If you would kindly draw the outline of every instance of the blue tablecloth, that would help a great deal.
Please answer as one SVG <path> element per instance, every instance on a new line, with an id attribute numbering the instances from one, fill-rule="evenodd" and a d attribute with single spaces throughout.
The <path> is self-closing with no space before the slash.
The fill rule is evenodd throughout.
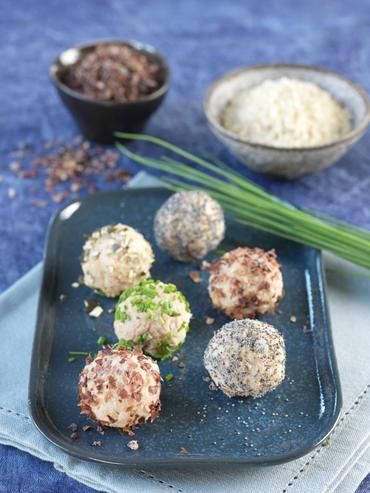
<path id="1" fill-rule="evenodd" d="M 341 72 L 357 81 L 370 92 L 370 5 L 367 0 L 349 1 L 311 1 L 307 3 L 283 0 L 222 1 L 202 2 L 191 0 L 177 2 L 171 1 L 128 0 L 74 1 L 2 0 L 0 15 L 0 72 L 1 76 L 0 109 L 0 291 L 10 285 L 41 259 L 48 219 L 59 206 L 51 202 L 46 208 L 31 207 L 31 197 L 42 188 L 41 179 L 19 181 L 9 169 L 11 150 L 22 142 L 41 147 L 43 142 L 56 139 L 67 141 L 77 135 L 77 130 L 55 93 L 48 79 L 48 65 L 60 51 L 76 43 L 99 38 L 137 39 L 154 45 L 167 57 L 172 72 L 171 90 L 165 103 L 149 123 L 146 131 L 166 138 L 195 151 L 201 148 L 206 148 L 235 167 L 244 170 L 214 139 L 207 128 L 202 109 L 202 99 L 208 85 L 221 74 L 238 66 L 273 61 L 289 61 L 318 64 Z M 261 178 L 245 170 L 245 174 L 267 187 L 270 191 L 304 206 L 318 209 L 370 229 L 370 136 L 366 135 L 356 147 L 331 169 L 292 183 Z M 13 449 L 0 446 L 0 492 L 82 492 L 90 490 L 54 471 L 52 467 Z M 122 158 L 121 164 L 135 173 L 138 168 Z M 11 201 L 8 196 L 8 188 L 16 189 L 16 197 Z M 111 186 L 98 180 L 100 188 Z M 133 148 L 142 148 L 134 143 Z"/>

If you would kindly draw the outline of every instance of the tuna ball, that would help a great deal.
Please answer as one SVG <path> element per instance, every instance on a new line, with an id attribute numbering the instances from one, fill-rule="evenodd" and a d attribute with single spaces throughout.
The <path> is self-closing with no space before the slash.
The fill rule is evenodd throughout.
<path id="1" fill-rule="evenodd" d="M 275 389 L 283 380 L 285 376 L 285 360 L 286 356 L 284 340 L 277 330 L 269 324 L 251 319 L 235 320 L 224 325 L 213 337 L 208 344 L 204 356 L 204 364 L 215 384 L 229 397 L 237 396 L 248 397 L 260 397 L 266 393 Z"/>
<path id="2" fill-rule="evenodd" d="M 97 353 L 96 358 L 87 363 L 80 375 L 79 382 L 80 413 L 87 416 L 101 425 L 118 428 L 129 433 L 135 425 L 144 423 L 150 419 L 153 423 L 160 411 L 160 373 L 157 363 L 151 358 L 143 354 L 140 348 L 136 348 L 132 351 L 119 347 L 115 349 L 108 346 Z"/>
<path id="3" fill-rule="evenodd" d="M 225 225 L 223 210 L 219 203 L 202 191 L 185 191 L 173 194 L 157 212 L 154 222 L 154 230 L 156 241 L 159 247 L 177 260 L 187 262 L 205 257 L 207 253 L 216 248 L 224 237 Z"/>
<path id="4" fill-rule="evenodd" d="M 280 265 L 274 250 L 267 251 L 257 248 L 240 247 L 226 253 L 211 265 L 208 290 L 213 306 L 220 310 L 233 319 L 254 318 L 258 314 L 270 313 L 274 311 L 283 296 L 283 279 Z"/>
<path id="5" fill-rule="evenodd" d="M 121 292 L 138 283 L 141 279 L 149 276 L 149 271 L 154 260 L 152 248 L 144 236 L 133 228 L 123 224 L 105 226 L 93 232 L 87 239 L 84 245 L 81 265 L 83 273 L 84 284 L 91 288 L 102 292 L 105 296 L 112 297 L 118 296 Z"/>
<path id="6" fill-rule="evenodd" d="M 185 340 L 191 317 L 191 313 L 189 305 L 183 294 L 174 285 L 152 280 L 142 280 L 138 285 L 131 288 L 122 293 L 116 306 L 114 326 L 115 332 L 118 338 L 130 348 L 140 344 L 145 352 L 159 359 L 165 359 L 171 356 L 173 352 L 179 348 Z"/>

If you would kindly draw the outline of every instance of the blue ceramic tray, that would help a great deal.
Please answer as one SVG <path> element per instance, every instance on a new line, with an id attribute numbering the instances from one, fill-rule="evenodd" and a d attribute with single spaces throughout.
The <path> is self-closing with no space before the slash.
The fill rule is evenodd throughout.
<path id="1" fill-rule="evenodd" d="M 320 253 L 313 249 L 229 222 L 226 237 L 220 248 L 227 250 L 243 245 L 275 248 L 282 264 L 286 294 L 277 313 L 263 318 L 278 328 L 284 335 L 287 351 L 287 375 L 285 381 L 273 392 L 259 399 L 229 399 L 219 391 L 210 390 L 202 360 L 204 350 L 214 331 L 228 319 L 213 311 L 207 293 L 207 274 L 202 272 L 203 281 L 197 285 L 188 274 L 198 266 L 177 263 L 155 247 L 152 228 L 154 213 L 169 195 L 167 191 L 155 188 L 108 192 L 90 196 L 69 204 L 60 211 L 50 227 L 33 352 L 29 394 L 31 411 L 35 424 L 47 438 L 70 454 L 85 459 L 120 465 L 194 463 L 234 463 L 267 464 L 288 461 L 307 453 L 325 439 L 336 423 L 341 406 L 341 393 L 330 330 Z M 152 271 L 153 278 L 174 282 L 190 301 L 194 316 L 186 343 L 178 354 L 178 362 L 167 361 L 160 364 L 162 375 L 173 372 L 174 380 L 162 383 L 162 413 L 155 423 L 141 426 L 135 436 L 141 448 L 134 452 L 127 447 L 127 442 L 133 438 L 113 430 L 106 430 L 104 436 L 95 431 L 80 432 L 77 440 L 71 440 L 68 426 L 75 422 L 80 428 L 88 422 L 78 411 L 76 382 L 84 361 L 82 357 L 73 363 L 67 363 L 69 350 L 96 352 L 98 336 L 105 335 L 110 341 L 115 342 L 112 326 L 113 314 L 107 310 L 115 305 L 113 300 L 99 298 L 106 310 L 99 319 L 91 319 L 83 310 L 85 299 L 100 297 L 85 287 L 71 287 L 81 274 L 79 259 L 85 235 L 102 225 L 121 221 L 139 229 L 154 246 L 156 258 Z M 206 315 L 216 318 L 213 327 L 203 323 Z M 93 447 L 91 442 L 101 440 L 101 447 Z"/>

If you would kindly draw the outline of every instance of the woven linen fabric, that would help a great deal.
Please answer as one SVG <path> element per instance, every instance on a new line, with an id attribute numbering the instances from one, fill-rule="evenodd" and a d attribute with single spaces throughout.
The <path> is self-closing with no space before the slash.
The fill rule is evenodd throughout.
<path id="1" fill-rule="evenodd" d="M 332 257 L 327 257 L 328 291 L 334 339 L 342 385 L 344 405 L 341 417 L 328 445 L 319 447 L 303 458 L 286 464 L 262 468 L 240 466 L 206 467 L 128 469 L 82 461 L 69 456 L 44 438 L 34 426 L 29 415 L 27 399 L 27 388 L 30 360 L 42 266 L 38 265 L 0 297 L 1 334 L 9 349 L 0 361 L 0 373 L 6 385 L 2 385 L 0 391 L 0 443 L 15 446 L 40 458 L 54 463 L 56 468 L 92 488 L 111 493 L 159 492 L 170 490 L 185 493 L 220 492 L 229 491 L 244 493 L 274 492 L 285 493 L 320 493 L 327 492 L 352 493 L 370 468 L 369 453 L 370 421 L 370 369 L 368 362 L 370 343 L 368 332 L 370 317 L 369 295 L 370 287 L 367 279 L 351 272 L 355 268 Z M 157 182 L 141 173 L 131 184 L 138 186 L 150 185 Z M 0 493 L 9 491 L 0 481 Z"/>

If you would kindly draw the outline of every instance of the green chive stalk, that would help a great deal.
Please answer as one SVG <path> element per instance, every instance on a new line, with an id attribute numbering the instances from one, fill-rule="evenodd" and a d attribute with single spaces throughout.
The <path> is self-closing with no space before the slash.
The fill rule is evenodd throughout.
<path id="1" fill-rule="evenodd" d="M 204 190 L 221 203 L 227 213 L 231 215 L 239 222 L 297 242 L 317 248 L 330 251 L 338 256 L 363 267 L 370 268 L 370 232 L 323 214 L 299 209 L 274 197 L 246 178 L 223 163 L 210 158 L 206 160 L 182 149 L 162 139 L 149 135 L 119 132 L 115 135 L 119 138 L 144 141 L 160 147 L 184 159 L 186 162 L 167 156 L 162 156 L 158 159 L 151 159 L 132 152 L 120 143 L 116 143 L 120 151 L 131 159 L 147 167 L 159 170 L 173 176 L 162 178 L 166 187 L 174 191 L 194 189 Z M 188 163 L 197 164 L 197 168 Z"/>

